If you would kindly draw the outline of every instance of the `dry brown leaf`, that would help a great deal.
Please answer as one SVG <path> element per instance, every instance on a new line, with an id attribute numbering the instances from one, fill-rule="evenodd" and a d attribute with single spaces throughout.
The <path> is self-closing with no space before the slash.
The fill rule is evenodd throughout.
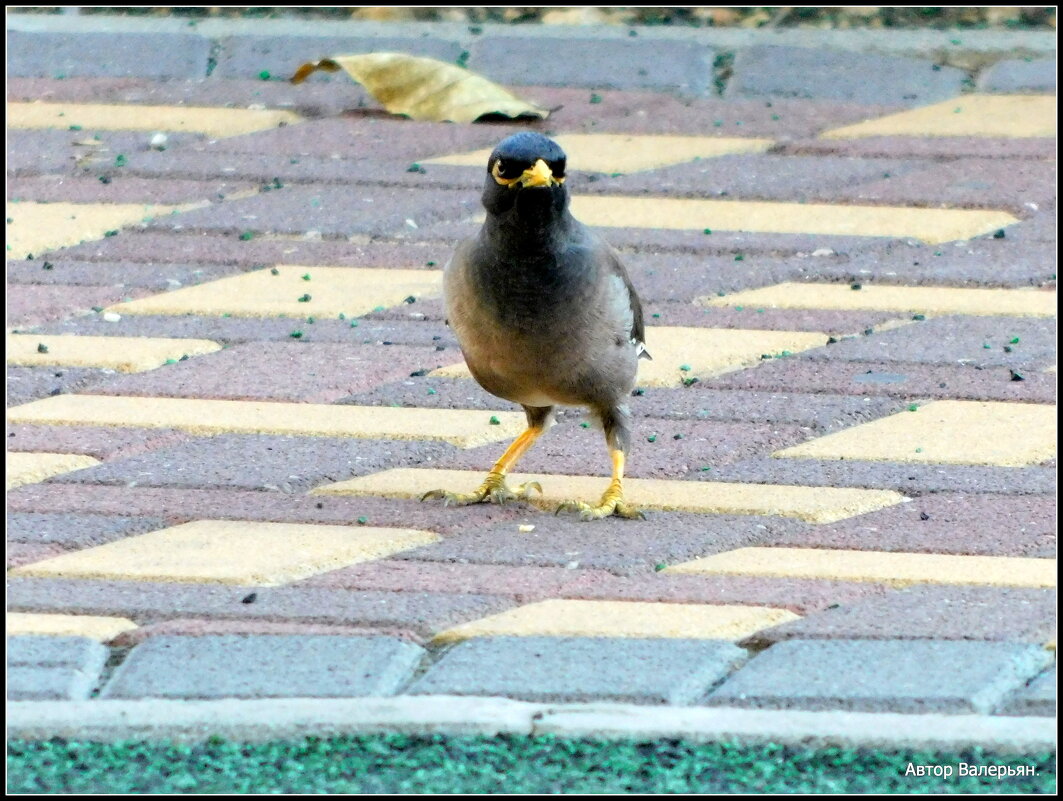
<path id="1" fill-rule="evenodd" d="M 371 53 L 362 55 L 341 56 L 302 65 L 290 80 L 297 85 L 318 69 L 333 72 L 343 69 L 390 112 L 423 121 L 446 121 L 467 123 L 489 114 L 495 114 L 511 118 L 520 117 L 547 118 L 549 111 L 520 99 L 496 84 L 477 74 L 460 67 L 437 60 L 400 53 Z"/>

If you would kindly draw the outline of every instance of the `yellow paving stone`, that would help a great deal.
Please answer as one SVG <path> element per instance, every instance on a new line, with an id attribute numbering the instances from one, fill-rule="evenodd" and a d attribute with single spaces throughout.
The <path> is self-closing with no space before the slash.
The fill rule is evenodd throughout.
<path id="1" fill-rule="evenodd" d="M 235 521 L 199 520 L 43 560 L 8 571 L 13 575 L 44 577 L 216 583 L 267 586 L 275 586 L 436 542 L 441 536 L 427 531 L 397 528 Z"/>
<path id="2" fill-rule="evenodd" d="M 7 334 L 7 364 L 23 366 L 58 365 L 72 367 L 87 367 L 106 368 L 129 373 L 150 370 L 165 364 L 168 359 L 178 360 L 183 356 L 197 356 L 221 350 L 221 345 L 211 340 L 166 338 L 63 335 Z M 47 350 L 41 353 L 40 345 Z"/>
<path id="3" fill-rule="evenodd" d="M 1056 455 L 1056 406 L 1048 404 L 943 400 L 920 405 L 913 411 L 907 410 L 778 451 L 774 457 L 957 464 L 1014 467 L 1041 463 Z"/>
<path id="4" fill-rule="evenodd" d="M 989 95 L 969 94 L 938 103 L 826 131 L 821 136 L 825 138 L 857 138 L 879 136 L 993 137 L 1010 138 L 1051 137 L 1056 136 L 1056 97 L 1033 95 Z"/>
<path id="5" fill-rule="evenodd" d="M 1006 212 L 987 210 L 920 208 L 755 201 L 737 201 L 617 196 L 576 196 L 572 198 L 571 209 L 576 218 L 589 226 L 650 228 L 701 231 L 707 228 L 717 231 L 728 231 L 905 238 L 913 238 L 928 243 L 947 242 L 993 232 L 1018 222 L 1017 218 Z"/>
<path id="6" fill-rule="evenodd" d="M 27 484 L 40 482 L 53 476 L 93 466 L 99 464 L 99 460 L 87 455 L 38 452 L 8 452 L 6 457 L 7 479 L 7 490 Z"/>
<path id="7" fill-rule="evenodd" d="M 7 127 L 17 129 L 32 129 L 55 128 L 66 130 L 75 125 L 88 130 L 122 130 L 202 133 L 212 137 L 226 137 L 244 134 L 300 122 L 302 118 L 290 111 L 276 110 L 181 106 L 23 102 L 7 102 Z"/>
<path id="8" fill-rule="evenodd" d="M 280 265 L 276 276 L 269 270 L 258 270 L 115 305 L 111 309 L 123 314 L 184 314 L 268 317 L 286 316 L 304 318 L 309 315 L 336 317 L 342 313 L 348 316 L 362 315 L 381 307 L 399 306 L 406 297 L 429 298 L 441 295 L 442 270 L 382 269 Z M 303 279 L 303 275 L 310 275 L 310 280 Z"/>
<path id="9" fill-rule="evenodd" d="M 56 614 L 22 613 L 8 612 L 6 618 L 7 636 L 30 635 L 73 636 L 81 636 L 105 642 L 124 632 L 138 627 L 134 622 L 126 618 L 101 616 Z"/>
<path id="10" fill-rule="evenodd" d="M 553 138 L 566 153 L 569 169 L 607 173 L 628 173 L 731 154 L 764 152 L 774 143 L 772 139 L 653 135 L 585 134 L 562 134 Z M 492 148 L 429 159 L 424 162 L 460 166 L 486 167 Z"/>
<path id="11" fill-rule="evenodd" d="M 7 259 L 23 259 L 27 256 L 102 238 L 110 231 L 154 217 L 195 207 L 202 204 L 166 205 L 141 204 L 69 203 L 64 202 L 46 203 L 22 201 L 6 203 L 6 216 L 11 221 L 6 224 L 7 242 Z"/>
<path id="12" fill-rule="evenodd" d="M 1056 314 L 1056 292 L 1035 289 L 966 288 L 880 285 L 863 284 L 861 290 L 852 290 L 848 284 L 785 282 L 779 284 L 722 296 L 702 296 L 694 301 L 700 305 L 718 307 L 741 305 L 770 308 L 849 310 L 870 310 L 948 315 L 958 314 L 982 316 L 1001 315 L 1050 317 Z"/>
<path id="13" fill-rule="evenodd" d="M 892 491 L 858 489 L 630 478 L 624 478 L 626 499 L 644 509 L 722 514 L 777 515 L 797 518 L 814 523 L 829 523 L 903 502 L 904 496 Z M 410 468 L 398 468 L 316 488 L 310 494 L 418 498 L 430 489 L 443 488 L 455 491 L 471 491 L 482 481 L 485 472 Z M 516 473 L 508 480 L 513 485 L 529 481 L 540 481 L 543 495 L 533 494 L 531 501 L 553 511 L 560 502 L 571 499 L 587 501 L 597 500 L 608 486 L 608 477 Z"/>
<path id="14" fill-rule="evenodd" d="M 492 413 L 483 411 L 246 401 L 64 394 L 42 399 L 8 409 L 8 421 L 15 423 L 30 423 L 158 428 L 174 428 L 197 434 L 243 433 L 441 441 L 468 448 L 513 438 L 526 428 L 524 413 L 498 412 L 493 415 L 499 424 L 491 424 Z"/>
<path id="15" fill-rule="evenodd" d="M 706 378 L 758 364 L 765 353 L 776 357 L 784 352 L 794 353 L 826 345 L 828 338 L 826 334 L 811 332 L 652 326 L 646 329 L 647 350 L 653 355 L 653 360 L 639 360 L 637 381 L 639 386 L 673 387 L 682 385 L 684 379 L 693 377 Z M 437 369 L 429 375 L 443 377 L 472 378 L 464 361 Z"/>
<path id="16" fill-rule="evenodd" d="M 709 575 L 731 575 L 784 578 L 803 578 L 876 582 L 901 587 L 919 583 L 1035 587 L 1054 587 L 1056 567 L 1054 559 L 886 552 L 782 547 L 747 547 L 667 567 L 664 572 Z"/>
<path id="17" fill-rule="evenodd" d="M 451 628 L 436 635 L 433 642 L 453 642 L 483 636 L 563 636 L 718 639 L 735 640 L 743 638 L 761 629 L 798 619 L 798 615 L 784 609 L 741 605 L 571 600 L 552 599 L 523 606 Z"/>

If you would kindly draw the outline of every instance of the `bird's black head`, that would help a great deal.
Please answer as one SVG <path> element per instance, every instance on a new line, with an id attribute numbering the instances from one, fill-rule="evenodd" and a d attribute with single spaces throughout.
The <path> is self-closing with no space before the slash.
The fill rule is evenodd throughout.
<path id="1" fill-rule="evenodd" d="M 507 218 L 514 224 L 537 227 L 562 217 L 567 201 L 567 194 L 564 187 L 566 160 L 565 152 L 551 139 L 535 132 L 520 132 L 504 139 L 491 153 L 487 166 L 488 173 L 482 198 L 485 209 L 492 215 Z"/>

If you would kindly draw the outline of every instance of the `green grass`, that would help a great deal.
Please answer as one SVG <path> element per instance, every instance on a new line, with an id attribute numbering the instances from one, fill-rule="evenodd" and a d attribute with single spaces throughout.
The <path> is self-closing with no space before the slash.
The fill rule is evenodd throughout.
<path id="1" fill-rule="evenodd" d="M 743 792 L 918 793 L 1055 793 L 1054 755 L 1024 757 L 995 755 L 978 749 L 960 753 L 886 752 L 839 749 L 805 750 L 773 745 L 755 747 L 665 740 L 646 743 L 573 740 L 550 737 L 412 737 L 382 734 L 255 744 L 231 743 L 216 738 L 201 744 L 116 743 L 104 744 L 59 740 L 37 742 L 11 741 L 8 747 L 8 793 L 671 793 Z M 1035 775 L 1005 778 L 957 776 L 959 764 L 1033 767 Z M 953 766 L 952 778 L 904 776 L 909 764 Z"/>

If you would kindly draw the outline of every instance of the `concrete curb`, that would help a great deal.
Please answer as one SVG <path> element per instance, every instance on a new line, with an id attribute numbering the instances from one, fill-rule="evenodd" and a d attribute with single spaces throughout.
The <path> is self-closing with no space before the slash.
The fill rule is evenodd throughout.
<path id="1" fill-rule="evenodd" d="M 212 19 L 191 21 L 186 19 L 67 14 L 57 15 L 7 13 L 7 30 L 59 33 L 169 33 L 196 34 L 207 38 L 285 36 L 353 37 L 396 37 L 450 39 L 466 46 L 488 36 L 516 38 L 588 38 L 628 40 L 634 30 L 640 39 L 695 42 L 718 49 L 733 49 L 761 45 L 772 45 L 914 56 L 933 57 L 943 53 L 975 53 L 1003 58 L 1019 55 L 1046 57 L 1056 55 L 1056 35 L 1049 31 L 983 31 L 849 29 L 845 30 L 706 28 L 658 26 L 586 25 L 521 25 L 408 22 L 397 23 L 284 19 Z"/>
<path id="2" fill-rule="evenodd" d="M 868 713 L 645 706 L 607 703 L 544 705 L 491 697 L 423 696 L 415 697 L 326 699 L 298 698 L 211 701 L 155 699 L 129 701 L 31 702 L 8 703 L 8 739 L 42 740 L 55 737 L 94 741 L 134 740 L 196 742 L 213 736 L 248 742 L 297 739 L 302 737 L 396 733 L 409 734 L 555 736 L 573 738 L 648 740 L 675 738 L 703 742 L 735 742 L 746 745 L 773 743 L 807 748 L 828 747 L 943 750 L 956 751 L 978 746 L 994 752 L 1028 754 L 1056 751 L 1055 721 L 1050 718 L 963 715 Z"/>

